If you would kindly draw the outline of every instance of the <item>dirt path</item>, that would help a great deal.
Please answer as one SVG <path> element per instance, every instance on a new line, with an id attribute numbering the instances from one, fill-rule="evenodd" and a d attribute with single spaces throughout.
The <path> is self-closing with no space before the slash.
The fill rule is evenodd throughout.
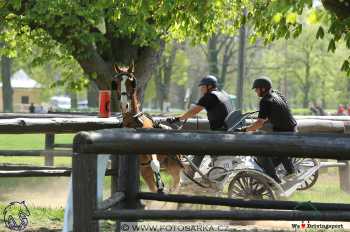
<path id="1" fill-rule="evenodd" d="M 69 178 L 57 177 L 58 178 L 53 178 L 49 181 L 42 183 L 25 183 L 26 179 L 23 177 L 23 184 L 20 184 L 10 191 L 6 189 L 1 188 L 0 190 L 1 202 L 6 203 L 14 201 L 25 201 L 28 206 L 36 207 L 57 208 L 64 208 L 66 203 L 68 191 L 68 184 Z"/>
<path id="2" fill-rule="evenodd" d="M 28 183 L 21 184 L 10 191 L 8 189 L 0 188 L 0 195 L 2 203 L 7 203 L 13 201 L 20 201 L 25 200 L 29 207 L 61 208 L 65 207 L 68 191 L 68 186 L 69 178 L 59 177 L 61 178 L 53 178 L 49 181 L 34 184 Z M 291 227 L 294 222 L 282 221 L 260 221 L 244 223 L 236 223 L 228 221 L 194 221 L 192 222 L 174 222 L 177 223 L 197 223 L 215 225 L 229 225 L 232 231 L 296 231 Z M 177 203 L 152 202 L 147 202 L 147 209 L 177 209 Z M 350 223 L 319 222 L 311 222 L 311 224 L 342 224 L 346 230 L 342 231 L 350 231 Z M 59 231 L 60 225 L 57 225 L 49 230 L 43 228 L 30 231 Z M 295 222 L 295 224 L 299 224 L 302 222 Z M 211 207 L 206 209 L 212 209 Z M 228 209 L 227 207 L 223 209 Z"/>

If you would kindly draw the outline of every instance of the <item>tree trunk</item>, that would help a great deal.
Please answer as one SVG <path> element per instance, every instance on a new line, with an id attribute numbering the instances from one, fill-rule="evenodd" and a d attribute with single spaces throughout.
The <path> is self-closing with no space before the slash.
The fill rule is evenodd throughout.
<path id="1" fill-rule="evenodd" d="M 245 26 L 242 26 L 240 29 L 239 40 L 239 47 L 238 66 L 238 70 L 237 89 L 236 93 L 237 97 L 236 108 L 238 109 L 242 109 L 243 105 L 243 92 L 244 86 L 245 66 L 245 54 L 246 34 L 246 30 Z"/>
<path id="2" fill-rule="evenodd" d="M 148 48 L 141 48 L 140 50 L 140 54 L 141 54 L 138 58 L 135 64 L 135 75 L 138 81 L 137 94 L 141 105 L 141 107 L 143 102 L 145 89 L 146 89 L 148 81 L 150 80 L 152 72 L 154 71 L 157 63 L 159 63 L 160 57 L 162 53 L 162 48 L 158 49 L 159 50 L 152 48 L 146 47 Z"/>
<path id="3" fill-rule="evenodd" d="M 5 56 L 2 56 L 1 60 L 2 80 L 2 89 L 3 111 L 6 112 L 13 112 L 13 89 L 12 91 L 10 76 L 11 78 L 11 59 Z"/>
<path id="4" fill-rule="evenodd" d="M 157 108 L 159 108 L 162 112 L 163 110 L 163 94 L 162 78 L 163 74 L 162 69 L 162 64 L 158 66 L 156 73 L 155 77 L 154 75 L 155 80 L 156 94 L 156 102 Z"/>
<path id="5" fill-rule="evenodd" d="M 310 93 L 311 85 L 312 84 L 310 80 L 310 70 L 311 66 L 310 61 L 310 54 L 308 53 L 306 53 L 306 57 L 305 74 L 305 80 L 303 89 L 304 93 L 303 106 L 303 108 L 308 108 L 309 102 L 309 97 Z"/>
<path id="6" fill-rule="evenodd" d="M 229 64 L 235 52 L 234 49 L 234 43 L 235 37 L 229 37 L 224 49 L 221 70 L 220 81 L 219 86 L 222 90 L 224 88 L 226 81 L 227 74 L 229 66 Z"/>
<path id="7" fill-rule="evenodd" d="M 222 90 L 224 87 L 226 82 L 226 78 L 229 65 L 229 62 L 231 58 L 231 56 L 230 58 L 228 54 L 227 54 L 226 49 L 223 57 L 223 61 L 221 71 L 220 82 L 220 86 L 219 86 Z"/>
<path id="8" fill-rule="evenodd" d="M 169 102 L 170 88 L 171 78 L 174 64 L 178 47 L 177 46 L 176 42 L 173 42 L 171 51 L 170 56 L 166 60 L 164 63 L 164 77 L 163 90 L 162 88 L 163 93 L 163 97 L 165 102 Z"/>
<path id="9" fill-rule="evenodd" d="M 288 44 L 286 40 L 284 48 L 284 55 L 285 61 L 284 59 L 285 63 L 284 61 L 285 64 L 283 69 L 284 73 L 283 80 L 283 90 L 282 92 L 284 96 L 288 99 L 288 73 L 287 69 L 288 65 Z"/>
<path id="10" fill-rule="evenodd" d="M 70 90 L 69 95 L 70 93 L 71 103 L 71 109 L 77 109 L 78 107 L 78 101 L 77 94 L 76 90 Z"/>
<path id="11" fill-rule="evenodd" d="M 131 52 L 132 56 L 128 62 L 134 61 L 135 65 L 135 76 L 137 80 L 137 93 L 139 101 L 142 107 L 144 95 L 144 91 L 147 86 L 147 84 L 151 77 L 151 75 L 154 70 L 155 66 L 159 61 L 160 54 L 162 53 L 162 45 L 161 48 L 157 49 L 149 47 L 133 47 L 137 52 Z M 83 59 L 78 56 L 76 58 L 86 74 L 91 76 L 94 72 L 97 75 L 96 82 L 99 90 L 110 90 L 111 86 L 111 80 L 115 73 L 114 71 L 113 64 L 116 63 L 126 64 L 125 59 L 117 53 L 115 54 L 116 60 L 103 60 L 93 48 L 91 54 L 87 59 Z M 110 105 L 113 112 L 119 108 L 117 101 L 112 101 L 115 103 Z M 117 45 L 121 47 L 121 44 Z M 124 46 L 128 46 L 125 43 Z"/>
<path id="12" fill-rule="evenodd" d="M 305 90 L 304 94 L 303 103 L 303 108 L 308 108 L 309 102 L 309 88 L 305 86 L 304 87 L 304 92 Z"/>
<path id="13" fill-rule="evenodd" d="M 98 92 L 99 94 L 98 89 L 94 81 L 90 81 L 90 83 L 87 89 L 87 93 L 88 107 L 95 108 L 99 107 L 98 106 L 98 98 L 99 100 Z"/>
<path id="14" fill-rule="evenodd" d="M 326 99 L 326 94 L 322 94 L 321 99 L 322 97 L 321 101 L 321 105 L 323 109 L 326 109 L 327 108 Z M 322 93 L 326 93 L 326 81 L 324 80 L 322 80 L 322 86 L 321 90 L 322 88 Z M 348 81 L 349 83 L 349 79 L 348 77 Z"/>
<path id="15" fill-rule="evenodd" d="M 217 47 L 218 41 L 218 35 L 216 34 L 209 39 L 208 44 L 208 59 L 209 73 L 217 77 L 219 75 L 218 62 L 218 51 Z"/>

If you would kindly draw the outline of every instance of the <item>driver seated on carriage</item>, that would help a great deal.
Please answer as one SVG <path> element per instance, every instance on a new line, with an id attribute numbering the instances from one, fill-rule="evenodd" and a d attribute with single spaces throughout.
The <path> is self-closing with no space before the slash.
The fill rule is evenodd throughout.
<path id="1" fill-rule="evenodd" d="M 297 132 L 297 123 L 292 115 L 290 110 L 286 98 L 282 94 L 277 91 L 272 89 L 272 84 L 271 80 L 267 77 L 262 76 L 254 81 L 252 88 L 256 91 L 257 96 L 261 98 L 260 102 L 258 120 L 249 126 L 237 129 L 237 131 L 245 132 L 248 131 L 255 131 L 263 127 L 264 123 L 268 121 L 273 125 L 273 131 L 280 132 Z M 264 170 L 268 175 L 274 179 L 277 183 L 281 183 L 281 179 L 277 176 L 275 167 L 282 163 L 283 167 L 287 172 L 286 179 L 292 179 L 296 174 L 295 168 L 290 158 L 282 157 L 258 157 L 257 162 Z"/>
<path id="2" fill-rule="evenodd" d="M 225 118 L 235 109 L 231 102 L 228 94 L 224 91 L 218 89 L 218 83 L 217 78 L 211 75 L 207 75 L 200 81 L 199 85 L 202 96 L 196 104 L 188 111 L 181 116 L 177 117 L 168 118 L 167 121 L 171 123 L 177 122 L 181 120 L 185 120 L 194 116 L 200 112 L 204 109 L 207 111 L 207 116 L 209 121 L 210 129 L 213 130 L 221 130 L 226 131 L 227 129 L 225 122 Z M 192 161 L 199 168 L 205 155 L 196 155 Z M 195 172 L 190 166 L 186 167 L 186 172 L 190 177 L 194 176 Z"/>

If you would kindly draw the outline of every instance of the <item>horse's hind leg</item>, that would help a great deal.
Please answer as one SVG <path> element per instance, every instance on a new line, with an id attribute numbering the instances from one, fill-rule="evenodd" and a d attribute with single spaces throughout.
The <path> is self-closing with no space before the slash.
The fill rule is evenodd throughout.
<path id="1" fill-rule="evenodd" d="M 145 167 L 140 167 L 140 171 L 142 176 L 148 187 L 151 192 L 157 192 L 157 189 L 156 184 L 154 178 L 154 173 L 150 166 L 143 166 Z"/>

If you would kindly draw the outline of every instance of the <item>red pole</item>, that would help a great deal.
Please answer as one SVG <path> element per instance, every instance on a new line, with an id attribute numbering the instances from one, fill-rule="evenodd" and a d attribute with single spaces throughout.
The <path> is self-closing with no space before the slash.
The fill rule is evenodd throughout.
<path id="1" fill-rule="evenodd" d="M 110 102 L 111 92 L 110 90 L 100 90 L 99 93 L 99 117 L 103 118 L 107 118 L 111 116 L 110 106 Z"/>

